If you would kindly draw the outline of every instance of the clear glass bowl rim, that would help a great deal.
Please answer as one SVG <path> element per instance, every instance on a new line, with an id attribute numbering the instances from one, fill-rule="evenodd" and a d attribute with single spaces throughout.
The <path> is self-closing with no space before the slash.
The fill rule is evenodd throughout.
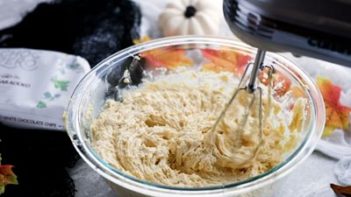
<path id="1" fill-rule="evenodd" d="M 218 46 L 235 48 L 253 52 L 255 49 L 239 41 L 227 38 L 212 37 L 204 36 L 177 36 L 153 40 L 148 42 L 132 46 L 116 53 L 103 60 L 81 79 L 74 91 L 66 110 L 66 119 L 65 123 L 68 134 L 75 148 L 83 160 L 98 173 L 109 181 L 127 189 L 140 193 L 144 193 L 155 196 L 176 196 L 183 195 L 192 196 L 215 195 L 230 195 L 239 194 L 256 189 L 273 182 L 286 175 L 311 154 L 315 147 L 319 138 L 321 137 L 325 121 L 325 111 L 323 99 L 320 92 L 315 83 L 311 80 L 309 76 L 296 66 L 290 66 L 296 64 L 279 55 L 272 53 L 268 53 L 268 56 L 277 59 L 285 65 L 284 69 L 294 76 L 298 75 L 307 86 L 309 96 L 312 98 L 314 108 L 315 124 L 306 136 L 299 148 L 288 158 L 283 162 L 271 170 L 260 175 L 232 184 L 228 184 L 221 187 L 217 186 L 201 188 L 185 188 L 166 186 L 152 183 L 140 180 L 120 172 L 99 158 L 97 154 L 87 146 L 81 131 L 79 121 L 80 99 L 82 98 L 86 85 L 97 72 L 103 73 L 109 70 L 113 65 L 114 61 L 122 59 L 146 50 L 177 45 L 203 44 L 218 45 Z"/>

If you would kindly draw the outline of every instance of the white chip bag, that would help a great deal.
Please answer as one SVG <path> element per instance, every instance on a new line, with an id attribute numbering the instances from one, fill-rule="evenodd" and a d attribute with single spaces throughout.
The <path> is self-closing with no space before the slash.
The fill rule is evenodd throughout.
<path id="1" fill-rule="evenodd" d="M 12 126 L 23 128 L 35 128 L 55 130 L 64 130 L 62 115 L 66 106 L 75 87 L 79 81 L 90 69 L 89 63 L 83 58 L 58 52 L 40 50 L 24 49 L 0 49 L 0 121 L 5 124 Z"/>

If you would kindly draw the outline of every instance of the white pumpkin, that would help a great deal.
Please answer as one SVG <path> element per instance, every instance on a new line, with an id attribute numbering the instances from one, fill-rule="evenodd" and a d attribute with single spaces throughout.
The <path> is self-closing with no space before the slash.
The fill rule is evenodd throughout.
<path id="1" fill-rule="evenodd" d="M 159 25 L 162 32 L 164 36 L 187 35 L 214 35 L 218 33 L 222 13 L 221 6 L 222 1 L 216 0 L 172 0 L 167 5 L 164 11 L 160 14 L 159 19 Z"/>

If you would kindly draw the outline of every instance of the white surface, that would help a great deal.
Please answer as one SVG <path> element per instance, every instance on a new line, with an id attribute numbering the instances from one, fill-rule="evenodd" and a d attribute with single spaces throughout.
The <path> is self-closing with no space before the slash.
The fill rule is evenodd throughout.
<path id="1" fill-rule="evenodd" d="M 36 5 L 40 2 L 51 1 L 49 0 L 0 0 L 0 29 L 2 29 L 14 25 L 22 19 L 25 14 L 35 8 Z"/>
<path id="2" fill-rule="evenodd" d="M 346 157 L 342 159 L 337 163 L 334 173 L 335 171 L 336 176 L 339 181 L 340 182 L 345 185 L 351 185 L 351 157 Z"/>
<path id="3" fill-rule="evenodd" d="M 326 157 L 318 153 L 315 153 L 293 171 L 284 181 L 284 185 L 287 185 L 275 196 L 288 197 L 336 197 L 328 185 L 331 183 L 338 183 L 334 175 L 335 160 Z M 114 193 L 109 187 L 105 181 L 86 164 L 81 159 L 77 164 L 75 168 L 70 171 L 71 176 L 75 182 L 77 191 L 76 197 L 86 197 L 90 196 L 105 197 L 124 197 Z"/>
<path id="4" fill-rule="evenodd" d="M 318 153 L 314 153 L 289 176 L 285 181 L 286 186 L 281 196 L 288 197 L 332 197 L 336 196 L 329 186 L 330 183 L 337 183 L 337 181 L 333 174 L 334 173 L 335 161 L 322 155 Z"/>
<path id="5" fill-rule="evenodd" d="M 116 195 L 102 178 L 96 173 L 86 164 L 85 164 L 83 160 L 79 160 L 74 168 L 70 170 L 71 178 L 74 180 L 77 192 L 75 196 L 76 197 L 115 197 Z"/>

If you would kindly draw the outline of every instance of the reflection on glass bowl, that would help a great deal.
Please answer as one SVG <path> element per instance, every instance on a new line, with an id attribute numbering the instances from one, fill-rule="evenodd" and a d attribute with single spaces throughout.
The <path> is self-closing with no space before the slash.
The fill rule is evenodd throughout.
<path id="1" fill-rule="evenodd" d="M 272 94 L 277 102 L 295 102 L 298 98 L 303 97 L 307 99 L 305 122 L 300 130 L 301 138 L 289 153 L 285 156 L 283 161 L 264 173 L 238 181 L 217 185 L 193 187 L 163 185 L 139 179 L 127 173 L 121 171 L 102 158 L 93 147 L 93 136 L 90 125 L 102 110 L 106 100 L 111 99 L 118 101 L 124 100 L 121 92 L 124 88 L 139 85 L 142 81 L 144 69 L 158 74 L 162 72 L 168 73 L 180 66 L 187 66 L 187 68 L 195 68 L 208 69 L 212 71 L 228 71 L 240 76 L 246 65 L 255 54 L 255 50 L 242 43 L 227 39 L 191 36 L 189 37 L 172 37 L 153 41 L 128 48 L 111 56 L 99 64 L 81 80 L 74 93 L 67 109 L 66 127 L 74 145 L 81 156 L 91 167 L 110 182 L 113 188 L 120 192 L 127 191 L 128 195 L 174 196 L 274 196 L 275 191 L 280 189 L 279 184 L 279 179 L 290 172 L 312 152 L 320 136 L 324 126 L 324 106 L 321 95 L 312 80 L 291 62 L 280 56 L 272 53 L 267 54 L 266 63 L 274 65 L 276 76 Z M 289 104 L 282 110 L 291 111 Z M 229 62 L 235 61 L 234 68 Z M 264 76 L 260 81 L 264 85 Z M 140 67 L 140 60 L 144 66 Z M 238 54 L 236 55 L 227 55 L 233 53 Z"/>

